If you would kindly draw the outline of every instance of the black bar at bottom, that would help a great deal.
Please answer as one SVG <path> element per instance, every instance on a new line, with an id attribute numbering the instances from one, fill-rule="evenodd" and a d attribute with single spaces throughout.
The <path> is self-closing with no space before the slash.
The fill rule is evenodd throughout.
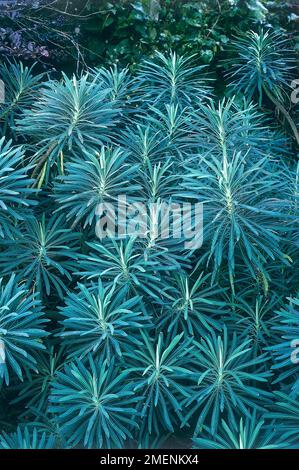
<path id="1" fill-rule="evenodd" d="M 74 449 L 70 450 L 0 450 L 0 469 L 4 463 L 10 463 L 16 461 L 22 464 L 31 462 L 52 464 L 59 463 L 90 465 L 103 465 L 111 467 L 134 468 L 162 465 L 186 466 L 195 467 L 201 465 L 205 466 L 215 463 L 218 465 L 233 464 L 248 465 L 256 463 L 265 463 L 272 462 L 276 464 L 299 463 L 299 450 L 197 450 L 191 449 L 136 450 L 121 449 L 113 450 L 89 450 Z M 86 466 L 83 470 L 87 470 Z"/>

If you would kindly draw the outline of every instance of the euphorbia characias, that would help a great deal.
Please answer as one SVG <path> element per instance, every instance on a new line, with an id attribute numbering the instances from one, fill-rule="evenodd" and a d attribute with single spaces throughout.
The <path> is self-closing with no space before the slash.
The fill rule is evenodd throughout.
<path id="1" fill-rule="evenodd" d="M 248 448 L 299 447 L 298 364 L 292 361 L 298 330 L 298 169 L 296 161 L 296 133 L 293 116 L 287 102 L 289 78 L 295 79 L 291 60 L 286 56 L 285 41 L 278 33 L 252 32 L 234 41 L 231 56 L 233 65 L 227 77 L 226 90 L 213 89 L 213 82 L 194 56 L 181 56 L 174 51 L 145 59 L 134 74 L 120 68 L 88 70 L 79 76 L 46 77 L 17 63 L 0 65 L 0 79 L 15 78 L 0 116 L 0 256 L 1 277 L 0 299 L 0 448 L 94 447 L 99 448 L 163 446 L 173 442 L 201 448 Z M 113 233 L 106 229 L 120 199 L 125 202 L 126 215 Z M 184 221 L 197 232 L 199 243 L 194 243 L 184 230 Z M 140 208 L 155 207 L 140 216 Z M 21 100 L 16 86 L 23 83 Z M 160 225 L 170 229 L 161 234 Z M 202 208 L 199 218 L 196 203 Z M 99 226 L 106 236 L 99 236 Z"/>

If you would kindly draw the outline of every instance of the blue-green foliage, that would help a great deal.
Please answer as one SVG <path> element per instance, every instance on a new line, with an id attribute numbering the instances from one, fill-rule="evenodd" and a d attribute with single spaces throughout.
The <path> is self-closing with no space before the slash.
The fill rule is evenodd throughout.
<path id="1" fill-rule="evenodd" d="M 38 352 L 36 359 L 36 369 L 33 373 L 27 372 L 25 380 L 20 384 L 16 388 L 18 395 L 12 402 L 13 406 L 15 404 L 21 403 L 25 405 L 24 415 L 28 414 L 28 409 L 33 409 L 37 416 L 44 416 L 48 407 L 48 398 L 51 385 L 56 378 L 56 374 L 63 366 L 65 358 L 63 348 L 57 348 L 57 345 L 53 346 L 47 339 L 44 343 L 45 348 Z"/>
<path id="2" fill-rule="evenodd" d="M 237 409 L 245 416 L 250 417 L 250 409 L 265 411 L 264 407 L 271 397 L 271 393 L 264 389 L 263 386 L 271 374 L 262 367 L 266 360 L 265 355 L 252 358 L 251 347 L 251 340 L 239 342 L 235 334 L 230 338 L 225 327 L 223 337 L 212 334 L 202 338 L 200 343 L 195 342 L 195 347 L 193 351 L 194 359 L 194 373 L 197 383 L 190 398 L 184 403 L 190 408 L 184 419 L 184 423 L 195 417 L 196 425 L 194 435 L 198 435 L 204 422 L 209 422 L 213 434 L 217 432 L 221 416 L 226 415 L 233 426 Z"/>
<path id="3" fill-rule="evenodd" d="M 30 293 L 26 286 L 20 284 L 13 274 L 5 285 L 3 281 L 3 277 L 0 281 L 0 378 L 4 380 L 7 385 L 9 383 L 11 375 L 15 375 L 22 381 L 24 371 L 33 370 L 37 370 L 36 352 L 45 348 L 41 339 L 49 334 L 45 331 L 45 325 L 46 321 L 43 317 L 43 313 L 41 309 L 41 304 L 35 293 Z"/>
<path id="4" fill-rule="evenodd" d="M 85 364 L 81 360 L 66 365 L 64 371 L 58 372 L 49 398 L 50 402 L 50 412 L 55 414 L 63 432 L 72 446 L 81 443 L 88 448 L 95 447 L 121 447 L 126 439 L 132 437 L 132 429 L 137 426 L 135 421 L 136 403 L 141 399 L 133 393 L 131 385 L 124 383 L 129 372 L 120 370 L 113 361 L 110 365 L 100 357 L 95 363 L 90 356 Z"/>
<path id="5" fill-rule="evenodd" d="M 116 284 L 104 288 L 100 278 L 97 285 L 92 284 L 88 287 L 81 284 L 78 285 L 78 290 L 69 294 L 65 300 L 65 306 L 61 308 L 61 314 L 64 319 L 63 322 L 64 330 L 60 335 L 63 339 L 63 343 L 69 352 L 70 357 L 77 356 L 81 358 L 90 353 L 96 356 L 102 351 L 108 361 L 115 355 L 121 356 L 123 348 L 134 347 L 139 348 L 142 344 L 140 340 L 140 329 L 149 324 L 149 319 L 142 314 L 140 302 L 142 298 L 138 296 L 132 297 L 128 297 L 125 287 L 117 291 Z"/>
<path id="6" fill-rule="evenodd" d="M 28 176 L 33 166 L 26 164 L 24 148 L 20 147 L 13 147 L 11 141 L 5 142 L 4 136 L 0 141 L 0 176 L 1 180 L 0 199 L 0 238 L 12 238 L 18 231 L 18 225 L 22 221 L 29 220 L 32 214 L 30 209 L 36 204 L 34 197 L 36 190 L 31 186 L 35 181 Z"/>
<path id="7" fill-rule="evenodd" d="M 39 428 L 35 427 L 31 429 L 26 426 L 24 427 L 18 427 L 16 432 L 9 434 L 5 432 L 0 435 L 0 449 L 51 449 L 55 448 L 55 436 L 49 435 L 45 432 L 40 431 Z"/>
<path id="8" fill-rule="evenodd" d="M 45 83 L 41 92 L 31 108 L 25 109 L 23 114 L 17 121 L 17 128 L 20 133 L 27 136 L 36 143 L 37 147 L 35 154 L 38 169 L 40 169 L 39 178 L 40 186 L 46 176 L 47 181 L 51 167 L 56 164 L 63 170 L 63 153 L 67 151 L 97 147 L 110 141 L 110 130 L 114 124 L 114 119 L 117 111 L 116 102 L 108 99 L 110 89 L 105 86 L 102 81 L 88 80 L 88 76 L 84 76 L 78 80 L 75 76 L 71 79 L 63 75 L 63 82 L 50 81 Z"/>
<path id="9" fill-rule="evenodd" d="M 16 76 L 6 102 L 0 109 L 1 133 L 6 136 L 0 142 L 0 303 L 0 373 L 1 379 L 0 448 L 84 447 L 88 448 L 159 447 L 183 440 L 187 447 L 210 448 L 298 448 L 298 386 L 299 306 L 298 165 L 296 161 L 296 133 L 290 103 L 286 102 L 292 69 L 283 37 L 261 31 L 236 40 L 232 49 L 232 67 L 224 94 L 216 96 L 204 69 L 197 66 L 196 57 L 180 56 L 174 52 L 146 59 L 132 77 L 128 70 L 96 68 L 79 77 L 44 80 L 19 64 L 8 65 L 0 72 Z M 203 246 L 189 244 L 190 232 L 172 238 L 172 229 L 178 229 L 181 222 L 174 212 L 164 210 L 167 205 L 203 203 Z M 112 214 L 98 209 L 100 204 L 117 209 L 120 195 L 126 199 L 130 227 L 141 232 L 124 232 L 125 225 L 120 220 L 115 232 L 104 233 Z M 138 220 L 138 206 L 155 203 L 155 211 Z M 163 238 L 156 228 L 159 222 L 169 222 L 170 237 Z M 23 80 L 24 86 L 20 101 L 12 102 Z M 195 227 L 195 213 L 189 219 Z"/>
<path id="10" fill-rule="evenodd" d="M 127 161 L 129 156 L 117 149 L 102 148 L 100 152 L 86 153 L 86 160 L 82 162 L 82 155 L 66 164 L 65 175 L 57 177 L 57 182 L 55 187 L 56 193 L 56 199 L 59 206 L 58 209 L 67 214 L 67 219 L 73 220 L 74 225 L 81 221 L 86 225 L 94 222 L 97 216 L 96 212 L 99 204 L 112 203 L 117 201 L 117 197 L 121 192 L 125 192 L 126 196 L 133 195 L 137 193 L 141 186 L 134 184 L 134 177 L 137 178 L 137 165 L 130 165 Z"/>
<path id="11" fill-rule="evenodd" d="M 194 448 L 205 449 L 272 449 L 285 448 L 289 446 L 288 442 L 282 439 L 277 430 L 273 421 L 266 422 L 263 418 L 257 416 L 256 411 L 249 417 L 247 415 L 244 421 L 242 417 L 239 422 L 237 429 L 232 428 L 226 421 L 222 420 L 221 424 L 221 428 L 218 434 L 214 435 L 210 428 L 204 428 L 203 437 L 193 438 Z"/>
<path id="12" fill-rule="evenodd" d="M 298 432 L 299 416 L 298 395 L 296 398 L 292 398 L 289 394 L 277 391 L 274 393 L 275 403 L 272 411 L 266 414 L 266 417 L 274 418 L 283 437 L 283 438 L 291 442 L 293 447 L 298 448 Z"/>
<path id="13" fill-rule="evenodd" d="M 50 295 L 52 286 L 61 297 L 66 287 L 64 282 L 72 280 L 70 272 L 73 268 L 73 261 L 77 258 L 78 236 L 79 235 L 64 226 L 64 217 L 61 215 L 52 217 L 47 221 L 44 215 L 40 219 L 32 218 L 23 226 L 20 234 L 12 241 L 3 242 L 3 248 L 0 254 L 0 265 L 4 273 L 8 273 L 12 271 L 18 272 L 32 287 L 42 294 Z"/>
<path id="14" fill-rule="evenodd" d="M 161 290 L 161 277 L 160 272 L 166 269 L 159 261 L 159 254 L 146 249 L 140 240 L 132 237 L 127 240 L 110 240 L 105 244 L 99 242 L 86 244 L 91 248 L 89 254 L 83 255 L 79 261 L 80 275 L 87 280 L 101 277 L 104 282 L 110 285 L 115 284 L 126 287 L 131 293 L 143 293 L 158 300 L 158 294 Z M 175 269 L 176 265 L 171 268 Z"/>
<path id="15" fill-rule="evenodd" d="M 275 359 L 275 363 L 272 368 L 280 373 L 276 381 L 287 383 L 289 382 L 293 395 L 297 395 L 299 391 L 299 373 L 298 369 L 299 357 L 299 298 L 291 298 L 285 308 L 277 312 L 276 323 L 272 328 L 276 331 L 279 337 L 276 345 L 268 347 L 270 351 L 272 351 Z"/>
<path id="16" fill-rule="evenodd" d="M 234 309 L 234 313 L 226 318 L 226 323 L 230 329 L 232 328 L 238 333 L 241 338 L 246 338 L 248 337 L 252 339 L 252 347 L 255 354 L 259 354 L 268 346 L 276 342 L 277 334 L 273 329 L 277 324 L 277 319 L 273 312 L 280 306 L 283 301 L 277 294 L 269 295 L 263 295 L 262 293 L 258 293 L 251 289 L 246 290 L 239 293 L 235 300 Z"/>
<path id="17" fill-rule="evenodd" d="M 161 309 L 160 320 L 162 326 L 167 326 L 167 330 L 176 333 L 183 329 L 187 337 L 188 335 L 197 336 L 205 336 L 207 332 L 218 331 L 221 329 L 221 324 L 220 315 L 224 313 L 225 301 L 218 300 L 218 296 L 224 292 L 215 285 L 210 286 L 210 274 L 204 275 L 201 273 L 197 279 L 191 280 L 185 273 L 179 274 L 175 273 L 174 276 L 169 277 L 167 286 L 164 292 L 164 296 L 161 300 Z"/>
<path id="18" fill-rule="evenodd" d="M 5 88 L 5 101 L 0 110 L 0 122 L 1 126 L 0 131 L 0 135 L 6 135 L 12 133 L 15 137 L 15 121 L 25 109 L 31 106 L 34 102 L 39 89 L 41 85 L 41 81 L 45 74 L 34 74 L 34 66 L 29 67 L 25 66 L 22 63 L 14 62 L 9 64 L 5 63 L 0 63 L 0 78 L 4 84 Z"/>
<path id="19" fill-rule="evenodd" d="M 162 332 L 153 342 L 147 334 L 142 334 L 143 343 L 139 349 L 131 360 L 131 368 L 129 369 L 134 379 L 133 384 L 133 389 L 136 394 L 140 394 L 143 399 L 141 405 L 141 432 L 144 436 L 147 433 L 156 435 L 160 433 L 159 428 L 162 426 L 165 430 L 173 432 L 175 422 L 182 422 L 183 416 L 182 400 L 190 395 L 188 383 L 191 383 L 192 373 L 188 365 L 190 359 L 191 341 L 187 339 L 183 340 L 183 332 L 180 335 L 164 337 Z M 129 360 L 128 353 L 125 358 Z"/>
<path id="20" fill-rule="evenodd" d="M 242 92 L 251 99 L 257 91 L 261 103 L 262 95 L 268 88 L 277 98 L 281 99 L 285 94 L 292 80 L 292 71 L 295 67 L 295 61 L 293 56 L 293 52 L 287 39 L 277 32 L 263 31 L 257 33 L 253 31 L 249 31 L 246 35 L 233 41 L 232 46 L 233 51 L 237 54 L 237 60 L 232 60 L 232 67 L 227 76 L 231 79 L 230 83 L 233 93 Z"/>
<path id="21" fill-rule="evenodd" d="M 287 258 L 281 248 L 281 235 L 276 226 L 288 219 L 290 204 L 285 197 L 288 181 L 282 170 L 278 168 L 276 172 L 270 170 L 266 157 L 256 162 L 249 161 L 247 153 L 236 152 L 229 155 L 224 145 L 222 159 L 213 155 L 202 156 L 196 165 L 192 165 L 186 172 L 183 185 L 185 189 L 184 197 L 192 198 L 203 203 L 204 207 L 204 220 L 205 238 L 208 244 L 207 249 L 203 256 L 207 263 L 213 263 L 211 268 L 214 279 L 222 264 L 227 263 L 228 274 L 232 284 L 235 276 L 236 262 L 236 256 L 241 254 L 243 263 L 254 278 L 258 273 L 267 278 L 267 271 L 265 267 L 269 259 L 280 259 L 287 264 Z"/>
<path id="22" fill-rule="evenodd" d="M 155 60 L 145 60 L 142 65 L 137 80 L 141 84 L 140 91 L 145 99 L 150 101 L 151 104 L 168 103 L 172 103 L 189 104 L 193 98 L 194 94 L 201 98 L 201 99 L 209 93 L 209 88 L 207 84 L 207 80 L 202 73 L 204 66 L 194 66 L 194 56 L 178 56 L 174 51 L 167 55 L 157 52 Z"/>

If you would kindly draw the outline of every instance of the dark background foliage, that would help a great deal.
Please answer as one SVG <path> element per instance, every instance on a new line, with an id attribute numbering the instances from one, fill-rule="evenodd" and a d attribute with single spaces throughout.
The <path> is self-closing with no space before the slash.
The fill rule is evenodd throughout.
<path id="1" fill-rule="evenodd" d="M 51 65 L 55 68 L 72 71 L 87 66 L 110 65 L 118 61 L 123 65 L 129 64 L 133 69 L 143 55 L 151 56 L 155 50 L 164 51 L 174 49 L 178 53 L 198 54 L 199 61 L 204 64 L 218 61 L 230 38 L 239 31 L 243 31 L 263 25 L 269 28 L 290 33 L 295 32 L 298 24 L 298 1 L 240 0 L 203 0 L 199 1 L 173 0 L 75 0 L 66 2 L 62 0 L 1 0 L 0 5 L 0 53 L 29 61 L 38 61 L 46 66 Z"/>

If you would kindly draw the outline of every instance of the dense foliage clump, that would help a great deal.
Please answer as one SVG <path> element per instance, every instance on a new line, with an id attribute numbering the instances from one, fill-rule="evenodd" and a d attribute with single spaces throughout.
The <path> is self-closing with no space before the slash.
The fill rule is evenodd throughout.
<path id="1" fill-rule="evenodd" d="M 201 448 L 291 448 L 299 446 L 298 355 L 299 340 L 298 189 L 299 175 L 295 102 L 290 101 L 295 64 L 285 38 L 262 29 L 234 39 L 230 46 L 231 67 L 226 76 L 226 96 L 217 97 L 209 71 L 197 62 L 195 56 L 158 52 L 154 59 L 145 58 L 134 74 L 119 68 L 95 68 L 77 76 L 45 77 L 18 63 L 1 65 L 0 76 L 4 82 L 11 76 L 12 84 L 0 109 L 1 138 L 0 143 L 0 448 L 93 448 L 181 446 Z M 202 232 L 197 213 L 190 213 L 191 230 L 162 236 L 158 223 L 167 219 L 172 228 L 179 228 L 178 213 L 163 210 L 197 205 L 203 206 L 203 244 L 199 243 Z M 128 214 L 111 230 L 111 220 L 121 199 Z M 154 203 L 155 210 L 138 219 L 141 205 L 147 209 Z"/>

